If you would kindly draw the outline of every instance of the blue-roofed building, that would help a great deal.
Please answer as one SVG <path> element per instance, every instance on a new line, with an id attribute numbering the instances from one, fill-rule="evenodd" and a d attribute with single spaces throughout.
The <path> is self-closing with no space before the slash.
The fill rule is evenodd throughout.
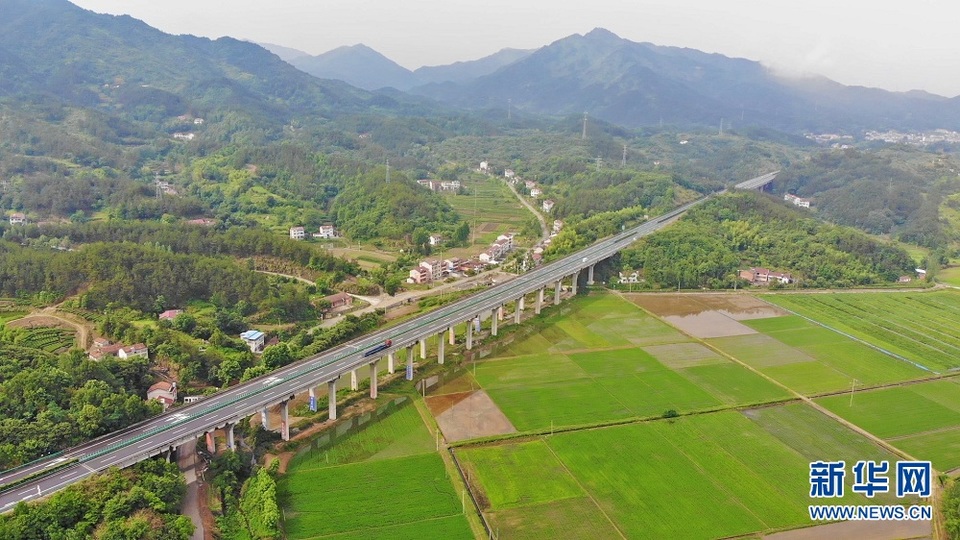
<path id="1" fill-rule="evenodd" d="M 258 353 L 263 351 L 265 340 L 265 334 L 260 331 L 251 329 L 240 334 L 240 338 L 245 342 L 252 352 Z"/>

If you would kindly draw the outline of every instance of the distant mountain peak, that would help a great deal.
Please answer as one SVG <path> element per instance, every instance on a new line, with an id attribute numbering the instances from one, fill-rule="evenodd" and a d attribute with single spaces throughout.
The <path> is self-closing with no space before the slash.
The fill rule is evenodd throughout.
<path id="1" fill-rule="evenodd" d="M 585 38 L 595 40 L 612 40 L 621 41 L 624 39 L 612 32 L 606 29 L 599 27 L 598 26 L 583 36 Z"/>

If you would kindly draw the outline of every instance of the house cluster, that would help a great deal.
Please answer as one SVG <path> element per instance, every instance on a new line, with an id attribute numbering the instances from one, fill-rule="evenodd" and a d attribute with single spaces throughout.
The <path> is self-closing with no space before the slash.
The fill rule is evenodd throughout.
<path id="1" fill-rule="evenodd" d="M 465 260 L 455 257 L 443 260 L 425 260 L 420 262 L 420 264 L 409 272 L 408 283 L 417 284 L 429 283 L 435 281 L 439 281 L 447 277 L 459 277 L 459 275 L 468 272 L 475 272 L 481 270 L 485 264 L 472 260 Z"/>
<path id="2" fill-rule="evenodd" d="M 192 141 L 196 136 L 193 132 L 187 133 L 181 132 L 177 132 L 173 134 L 173 138 L 176 140 Z"/>
<path id="3" fill-rule="evenodd" d="M 156 180 L 155 182 L 157 191 L 166 195 L 176 196 L 180 194 L 173 185 L 166 181 Z"/>
<path id="4" fill-rule="evenodd" d="M 109 356 L 115 356 L 123 359 L 127 359 L 137 357 L 147 357 L 149 352 L 147 347 L 144 343 L 139 343 L 128 346 L 120 343 L 114 343 L 104 338 L 94 338 L 93 346 L 88 353 L 91 360 L 100 360 Z"/>
<path id="5" fill-rule="evenodd" d="M 204 119 L 199 117 L 195 118 L 189 115 L 181 115 L 176 118 L 182 122 L 191 122 L 195 125 L 199 126 L 205 123 Z"/>
<path id="6" fill-rule="evenodd" d="M 756 267 L 745 270 L 740 270 L 739 275 L 740 278 L 749 281 L 753 284 L 766 284 L 773 283 L 788 284 L 793 282 L 793 276 L 788 273 L 774 272 L 768 269 L 760 267 Z"/>
<path id="7" fill-rule="evenodd" d="M 806 208 L 810 208 L 811 200 L 799 197 L 793 194 L 787 193 L 784 196 L 784 200 L 791 203 L 796 206 Z"/>
<path id="8" fill-rule="evenodd" d="M 563 227 L 563 220 L 554 220 L 551 232 L 550 237 L 538 242 L 533 248 L 531 252 L 531 258 L 534 266 L 538 266 L 542 263 L 544 250 L 552 243 L 552 239 L 557 236 Z"/>
<path id="9" fill-rule="evenodd" d="M 10 225 L 22 225 L 26 223 L 26 216 L 22 213 L 11 213 L 8 218 Z"/>
<path id="10" fill-rule="evenodd" d="M 319 230 L 311 235 L 313 238 L 322 239 L 330 239 L 340 237 L 339 233 L 333 224 L 328 223 L 320 226 Z M 301 226 L 298 226 L 289 228 L 289 238 L 296 240 L 302 240 L 306 239 L 307 232 L 305 227 Z"/>
<path id="11" fill-rule="evenodd" d="M 514 233 L 509 233 L 498 236 L 496 241 L 491 244 L 489 248 L 478 256 L 480 262 L 488 264 L 496 264 L 503 260 L 514 248 Z"/>
<path id="12" fill-rule="evenodd" d="M 445 181 L 440 181 L 425 179 L 421 179 L 416 182 L 422 186 L 433 191 L 458 191 L 463 186 L 459 180 Z"/>
<path id="13" fill-rule="evenodd" d="M 198 218 L 196 219 L 187 220 L 186 223 L 192 225 L 196 225 L 208 227 L 215 225 L 215 220 L 208 218 Z"/>

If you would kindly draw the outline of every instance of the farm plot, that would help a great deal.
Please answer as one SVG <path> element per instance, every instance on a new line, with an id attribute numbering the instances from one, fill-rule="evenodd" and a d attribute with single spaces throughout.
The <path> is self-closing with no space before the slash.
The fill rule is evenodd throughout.
<path id="1" fill-rule="evenodd" d="M 706 340 L 710 344 L 796 391 L 807 394 L 814 394 L 842 390 L 849 387 L 855 379 L 859 385 L 872 385 L 920 378 L 931 374 L 912 364 L 893 358 L 863 344 L 794 316 L 743 321 L 761 334 L 725 337 Z"/>
<path id="2" fill-rule="evenodd" d="M 295 475 L 285 475 L 278 486 L 279 496 L 285 510 L 285 528 L 288 538 L 299 539 L 350 532 L 352 536 L 380 536 L 379 529 L 401 525 L 409 535 L 419 537 L 434 537 L 433 521 L 459 516 L 459 525 L 446 523 L 448 538 L 473 538 L 470 527 L 462 513 L 461 501 L 447 476 L 441 457 L 435 453 L 419 455 L 301 471 Z"/>
<path id="3" fill-rule="evenodd" d="M 937 470 L 950 470 L 960 466 L 960 387 L 955 378 L 881 389 L 818 398 L 817 402 L 843 418 L 886 440 L 891 444 L 918 458 L 931 460 Z"/>
<path id="4" fill-rule="evenodd" d="M 542 538 L 561 530 L 574 531 L 590 524 L 583 537 L 612 537 L 621 534 L 629 538 L 709 538 L 739 536 L 809 525 L 809 462 L 822 459 L 854 462 L 859 459 L 896 461 L 896 457 L 832 419 L 801 403 L 738 412 L 728 411 L 591 430 L 562 433 L 530 441 L 460 449 L 456 452 L 471 478 L 471 485 L 489 521 L 511 538 Z M 838 504 L 868 504 L 867 498 L 852 492 L 849 480 L 843 497 L 830 502 Z M 869 504 L 911 503 L 879 493 Z M 560 520 L 566 529 L 543 523 L 545 516 Z"/>
<path id="5" fill-rule="evenodd" d="M 457 194 L 444 191 L 445 199 L 470 226 L 474 237 L 473 246 L 487 246 L 495 240 L 498 235 L 510 232 L 517 232 L 523 228 L 525 223 L 534 217 L 517 199 L 502 180 L 498 178 L 485 176 L 481 178 L 472 178 L 462 181 L 469 194 Z"/>
<path id="6" fill-rule="evenodd" d="M 75 344 L 75 334 L 73 331 L 57 327 L 38 327 L 34 328 L 25 328 L 22 335 L 16 339 L 16 343 L 21 346 L 45 351 L 51 353 L 61 352 L 67 350 Z"/>
<path id="7" fill-rule="evenodd" d="M 470 526 L 462 512 L 462 504 L 448 477 L 441 457 L 435 451 L 435 445 L 415 407 L 407 405 L 361 431 L 350 435 L 327 449 L 316 449 L 294 459 L 278 484 L 278 494 L 284 511 L 286 536 L 292 539 L 311 538 L 321 536 L 341 539 L 442 537 L 447 538 L 473 538 Z"/>
<path id="8" fill-rule="evenodd" d="M 960 315 L 960 293 L 953 291 L 939 291 L 926 293 L 807 295 L 770 295 L 765 299 L 832 327 L 848 333 L 935 371 L 943 371 L 960 367 L 960 330 L 954 322 Z"/>

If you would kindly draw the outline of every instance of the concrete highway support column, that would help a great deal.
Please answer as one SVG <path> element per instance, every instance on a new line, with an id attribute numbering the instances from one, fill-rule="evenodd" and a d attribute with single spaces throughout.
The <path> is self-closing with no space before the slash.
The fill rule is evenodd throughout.
<path id="1" fill-rule="evenodd" d="M 572 294 L 576 296 L 578 289 L 578 282 L 580 271 L 578 271 L 573 274 L 572 279 Z"/>
<path id="2" fill-rule="evenodd" d="M 308 390 L 309 400 L 309 408 L 311 412 L 317 412 L 316 391 L 314 387 L 310 387 Z"/>
<path id="3" fill-rule="evenodd" d="M 289 412 L 288 401 L 283 401 L 281 404 L 281 436 L 283 441 L 289 441 L 290 436 L 289 433 Z"/>
<path id="4" fill-rule="evenodd" d="M 422 338 L 420 341 L 420 359 L 425 360 L 427 357 L 427 338 Z"/>
<path id="5" fill-rule="evenodd" d="M 328 414 L 329 420 L 337 420 L 337 404 L 336 383 L 336 379 L 335 379 L 328 382 Z"/>
<path id="6" fill-rule="evenodd" d="M 369 364 L 370 376 L 370 398 L 375 400 L 378 396 L 377 371 L 377 364 L 378 360 L 376 360 Z"/>
<path id="7" fill-rule="evenodd" d="M 355 369 L 350 371 L 350 385 L 352 391 L 358 391 L 358 379 L 357 370 Z"/>
<path id="8" fill-rule="evenodd" d="M 214 431 L 209 431 L 205 433 L 207 449 L 211 455 L 216 455 L 216 444 L 214 435 Z"/>
<path id="9" fill-rule="evenodd" d="M 388 359 L 388 374 L 393 374 L 395 371 L 395 354 L 393 353 L 388 353 L 387 357 Z"/>
<path id="10" fill-rule="evenodd" d="M 522 312 L 525 308 L 525 296 L 521 296 L 518 300 L 517 306 L 518 310 L 518 311 Z"/>
<path id="11" fill-rule="evenodd" d="M 514 321 L 516 325 L 520 323 L 523 307 L 523 297 L 520 297 L 516 302 L 514 316 Z"/>
<path id="12" fill-rule="evenodd" d="M 499 308 L 494 308 L 491 312 L 491 336 L 498 336 L 498 311 L 501 309 Z"/>
<path id="13" fill-rule="evenodd" d="M 467 321 L 466 340 L 466 349 L 471 351 L 473 344 L 473 319 Z"/>
<path id="14" fill-rule="evenodd" d="M 236 451 L 235 436 L 234 430 L 235 424 L 231 423 L 226 426 L 227 440 L 227 446 L 230 451 Z"/>
<path id="15" fill-rule="evenodd" d="M 444 364 L 445 344 L 444 337 L 444 332 L 440 332 L 438 335 L 438 364 Z"/>
<path id="16" fill-rule="evenodd" d="M 497 317 L 499 321 L 503 321 L 505 317 L 504 312 L 504 306 L 502 305 L 498 307 L 497 313 Z"/>
<path id="17" fill-rule="evenodd" d="M 544 301 L 545 287 L 541 287 L 538 291 L 535 306 L 535 314 L 538 315 L 541 313 L 542 307 Z"/>
<path id="18" fill-rule="evenodd" d="M 411 345 L 407 347 L 406 364 L 406 369 L 405 376 L 406 380 L 413 380 L 414 351 L 415 345 Z"/>
<path id="19" fill-rule="evenodd" d="M 455 330 L 454 326 L 450 326 L 448 330 L 449 338 L 448 337 L 450 346 L 451 345 L 455 345 Z"/>
<path id="20" fill-rule="evenodd" d="M 594 285 L 594 273 L 595 263 L 594 265 L 590 265 L 588 268 L 588 272 L 587 285 Z"/>
<path id="21" fill-rule="evenodd" d="M 562 280 L 557 280 L 554 285 L 554 305 L 560 305 L 560 298 L 562 286 Z"/>
<path id="22" fill-rule="evenodd" d="M 261 412 L 261 421 L 262 427 L 266 430 L 270 430 L 269 423 L 268 409 L 265 405 Z"/>

